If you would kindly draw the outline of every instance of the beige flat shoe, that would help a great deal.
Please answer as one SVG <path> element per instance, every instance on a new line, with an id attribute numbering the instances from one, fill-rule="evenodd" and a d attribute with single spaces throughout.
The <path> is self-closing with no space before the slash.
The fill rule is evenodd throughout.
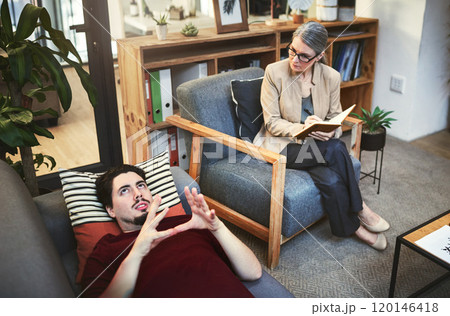
<path id="1" fill-rule="evenodd" d="M 382 218 L 381 217 L 376 225 L 369 225 L 366 223 L 359 217 L 360 222 L 370 231 L 376 233 L 387 231 L 390 227 L 389 223 Z"/>
<path id="2" fill-rule="evenodd" d="M 387 247 L 387 240 L 384 234 L 377 234 L 377 239 L 374 244 L 370 244 L 368 245 L 375 249 L 381 251 L 386 249 Z"/>

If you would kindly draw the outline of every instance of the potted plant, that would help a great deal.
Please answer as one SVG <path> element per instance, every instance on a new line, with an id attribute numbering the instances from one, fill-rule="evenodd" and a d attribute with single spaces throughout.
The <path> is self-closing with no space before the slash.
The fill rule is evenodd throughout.
<path id="1" fill-rule="evenodd" d="M 33 196 L 39 195 L 34 164 L 36 159 L 32 152 L 31 147 L 40 145 L 35 135 L 53 138 L 52 134 L 46 129 L 34 123 L 34 117 L 47 113 L 55 115 L 55 111 L 51 109 L 33 111 L 31 105 L 33 101 L 45 102 L 45 91 L 56 90 L 63 110 L 66 111 L 70 108 L 72 100 L 72 91 L 61 64 L 55 57 L 58 56 L 76 70 L 82 84 L 88 95 L 90 102 L 94 107 L 97 103 L 97 92 L 89 74 L 82 68 L 82 60 L 72 43 L 66 39 L 63 32 L 53 28 L 49 14 L 45 8 L 35 6 L 31 4 L 26 4 L 20 15 L 16 30 L 13 29 L 7 0 L 3 0 L 1 7 L 0 46 L 0 68 L 1 80 L 8 86 L 6 95 L 0 94 L 0 159 L 6 160 L 6 153 L 14 155 L 20 152 L 25 182 Z M 47 33 L 33 40 L 27 39 L 39 28 L 43 28 Z M 42 41 L 54 43 L 54 49 L 41 45 Z M 32 85 L 32 89 L 24 88 L 25 84 Z M 69 52 L 74 56 L 75 60 L 69 58 Z"/>
<path id="2" fill-rule="evenodd" d="M 394 111 L 387 111 L 382 110 L 377 106 L 372 113 L 366 110 L 361 107 L 363 115 L 361 116 L 355 113 L 351 114 L 363 121 L 363 126 L 361 140 L 361 150 L 374 151 L 384 148 L 386 137 L 386 128 L 390 128 L 391 122 L 396 121 L 396 119 L 387 117 Z"/>
<path id="3" fill-rule="evenodd" d="M 156 28 L 156 33 L 159 40 L 165 40 L 167 35 L 167 23 L 168 25 L 167 19 L 168 15 L 166 14 L 161 15 L 161 13 L 159 19 L 157 19 L 153 17 L 151 18 L 157 23 Z"/>

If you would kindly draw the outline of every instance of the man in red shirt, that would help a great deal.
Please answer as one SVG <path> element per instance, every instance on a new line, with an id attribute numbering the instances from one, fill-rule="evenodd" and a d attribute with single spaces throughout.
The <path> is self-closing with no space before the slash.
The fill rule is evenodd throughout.
<path id="1" fill-rule="evenodd" d="M 261 265 L 252 251 L 235 236 L 228 229 L 216 215 L 214 210 L 210 210 L 202 195 L 197 193 L 195 187 L 191 193 L 186 186 L 184 192 L 192 211 L 192 216 L 188 215 L 165 218 L 168 208 L 156 215 L 161 199 L 158 195 L 153 197 L 145 182 L 145 173 L 135 166 L 123 165 L 108 171 L 97 180 L 97 195 L 111 217 L 115 218 L 122 231 L 119 236 L 107 235 L 100 240 L 87 262 L 82 283 L 86 287 L 83 296 L 122 297 L 136 296 L 141 297 L 253 297 L 239 280 L 249 281 L 259 279 L 262 273 Z"/>

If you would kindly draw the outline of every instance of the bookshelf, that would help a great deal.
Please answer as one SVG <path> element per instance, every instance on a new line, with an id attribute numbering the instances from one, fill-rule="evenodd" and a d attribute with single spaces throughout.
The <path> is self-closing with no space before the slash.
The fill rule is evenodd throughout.
<path id="1" fill-rule="evenodd" d="M 151 153 L 146 153 L 142 148 L 136 149 L 136 143 L 140 146 L 148 131 L 167 128 L 170 124 L 163 122 L 157 123 L 149 122 L 146 99 L 145 70 L 154 71 L 165 69 L 172 69 L 172 76 L 178 65 L 201 63 L 207 63 L 207 75 L 217 74 L 221 71 L 246 67 L 253 60 L 258 60 L 260 67 L 264 69 L 267 65 L 280 59 L 284 49 L 289 42 L 293 32 L 299 26 L 290 22 L 283 26 L 268 26 L 263 23 L 250 25 L 249 31 L 217 34 L 215 28 L 201 29 L 198 36 L 190 38 L 178 33 L 169 33 L 166 41 L 159 41 L 155 35 L 137 37 L 118 40 L 118 59 L 123 112 L 124 116 L 125 136 L 127 140 L 128 156 L 128 162 L 134 163 L 147 159 Z M 364 41 L 364 49 L 362 57 L 361 74 L 359 78 L 341 83 L 341 102 L 344 110 L 355 103 L 370 111 L 373 91 L 378 23 L 378 19 L 360 18 L 355 22 L 321 22 L 329 32 L 340 32 L 346 28 L 350 31 L 363 33 L 339 38 L 330 36 L 327 50 L 328 64 L 332 65 L 333 50 L 343 43 L 351 41 Z M 178 112 L 176 100 L 172 103 L 174 113 Z M 145 152 L 137 156 L 136 151 Z M 130 139 L 133 143 L 129 144 Z"/>

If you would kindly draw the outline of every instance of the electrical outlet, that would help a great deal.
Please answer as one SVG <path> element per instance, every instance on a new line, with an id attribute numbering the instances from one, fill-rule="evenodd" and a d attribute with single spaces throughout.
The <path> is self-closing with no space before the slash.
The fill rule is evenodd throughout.
<path id="1" fill-rule="evenodd" d="M 406 78 L 402 76 L 393 74 L 391 77 L 390 88 L 390 90 L 403 94 L 404 92 L 405 82 Z"/>

